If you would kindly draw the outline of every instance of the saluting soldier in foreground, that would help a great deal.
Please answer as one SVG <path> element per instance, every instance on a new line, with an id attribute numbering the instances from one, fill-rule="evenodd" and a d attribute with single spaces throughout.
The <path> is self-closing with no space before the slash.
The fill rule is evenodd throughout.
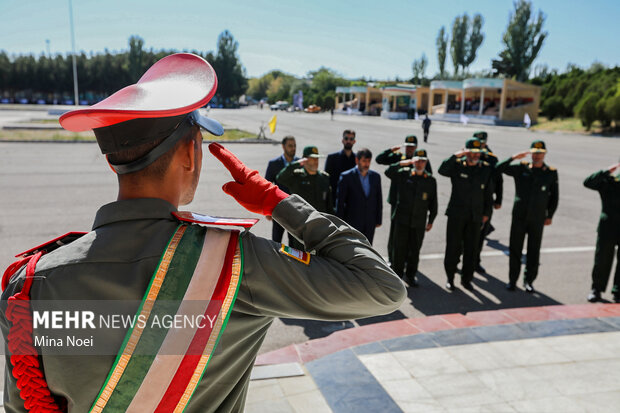
<path id="1" fill-rule="evenodd" d="M 524 287 L 526 292 L 534 293 L 533 283 L 537 276 L 539 268 L 540 251 L 544 226 L 551 225 L 553 216 L 558 206 L 559 196 L 558 174 L 556 169 L 543 162 L 547 151 L 545 143 L 541 140 L 537 140 L 531 143 L 530 150 L 515 155 L 497 164 L 497 171 L 513 177 L 515 182 L 515 199 L 512 212 L 512 219 L 510 235 L 509 281 L 506 287 L 510 292 L 515 290 L 521 267 L 522 252 L 526 235 L 527 237 L 527 257 L 524 276 Z M 531 152 L 532 162 L 522 161 L 518 163 L 511 163 L 515 160 L 523 159 Z"/>
<path id="2" fill-rule="evenodd" d="M 326 172 L 319 170 L 319 152 L 316 146 L 306 146 L 303 151 L 303 158 L 291 163 L 279 172 L 276 178 L 277 182 L 282 184 L 289 188 L 290 193 L 298 195 L 320 212 L 324 212 L 330 214 L 334 214 L 329 176 Z M 289 245 L 294 248 L 299 249 L 304 249 L 302 242 L 289 232 Z"/>
<path id="3" fill-rule="evenodd" d="M 383 165 L 391 165 L 400 161 L 412 158 L 418 145 L 418 140 L 416 135 L 407 135 L 404 143 L 405 153 L 401 153 L 401 145 L 389 148 L 379 154 L 376 159 L 376 163 Z M 396 185 L 393 180 L 390 185 L 387 202 L 390 204 L 391 209 L 390 216 L 393 216 L 396 203 Z M 391 220 L 388 238 L 388 256 L 391 263 L 394 258 L 393 229 L 393 220 Z M 429 160 L 427 160 L 426 170 L 430 175 L 432 172 L 432 168 Z"/>
<path id="4" fill-rule="evenodd" d="M 253 362 L 270 325 L 279 316 L 333 320 L 345 320 L 389 313 L 398 308 L 406 293 L 404 285 L 362 235 L 337 217 L 320 213 L 296 194 L 290 196 L 249 168 L 220 144 L 211 144 L 208 149 L 231 173 L 233 180 L 221 188 L 251 212 L 272 217 L 316 255 L 301 252 L 244 231 L 217 229 L 210 225 L 252 226 L 256 219 L 217 219 L 176 209 L 192 201 L 199 180 L 203 158 L 201 127 L 219 136 L 224 132 L 220 124 L 197 113 L 214 95 L 218 79 L 210 65 L 198 56 L 184 53 L 167 56 L 153 65 L 135 85 L 130 85 L 90 108 L 71 111 L 60 117 L 61 126 L 72 131 L 94 130 L 99 146 L 118 175 L 118 199 L 98 209 L 92 231 L 62 238 L 60 243 L 49 243 L 28 252 L 4 274 L 0 324 L 8 345 L 3 406 L 10 412 L 174 412 L 243 412 Z M 84 356 L 43 354 L 40 358 L 33 346 L 33 316 L 29 306 L 43 300 L 61 305 L 72 299 L 85 303 L 120 300 L 141 301 L 138 311 L 146 322 L 127 327 L 87 330 L 96 342 L 104 335 L 116 353 Z M 162 304 L 177 302 L 179 316 L 186 312 L 185 304 L 203 305 L 196 314 L 210 317 L 194 328 L 156 328 L 151 320 Z M 170 352 L 169 344 L 185 349 Z"/>
<path id="5" fill-rule="evenodd" d="M 503 194 L 503 179 L 502 174 L 496 171 L 495 167 L 498 162 L 498 158 L 487 145 L 488 135 L 486 131 L 478 131 L 473 134 L 473 137 L 478 138 L 480 141 L 484 150 L 481 154 L 481 159 L 489 164 L 493 169 L 493 209 L 494 209 L 501 209 Z M 492 209 L 488 220 L 483 225 L 479 239 L 478 250 L 477 254 L 475 271 L 481 274 L 485 274 L 486 272 L 485 268 L 481 265 L 481 253 L 485 239 L 494 229 L 491 223 L 492 215 L 493 210 Z"/>
<path id="6" fill-rule="evenodd" d="M 438 211 L 437 187 L 435 178 L 425 170 L 428 157 L 426 150 L 422 149 L 417 149 L 412 159 L 403 160 L 390 166 L 384 173 L 396 184 L 396 203 L 393 214 L 394 228 L 394 259 L 392 267 L 396 273 L 402 277 L 405 276 L 409 285 L 414 287 L 418 285 L 417 278 L 420 251 L 425 233 L 431 230 Z"/>
<path id="7" fill-rule="evenodd" d="M 482 143 L 476 138 L 471 138 L 466 141 L 465 149 L 457 152 L 443 162 L 439 169 L 439 174 L 451 178 L 452 190 L 446 213 L 448 217 L 444 266 L 447 277 L 446 288 L 450 291 L 454 290 L 454 276 L 462 253 L 463 259 L 461 284 L 465 289 L 473 290 L 472 282 L 480 234 L 482 226 L 489 218 L 492 208 L 492 178 L 493 168 L 486 162 L 480 160 L 482 150 Z"/>
<path id="8" fill-rule="evenodd" d="M 601 293 L 605 291 L 613 264 L 614 253 L 617 247 L 616 269 L 612 287 L 613 300 L 620 303 L 620 162 L 604 170 L 596 172 L 585 179 L 584 186 L 588 188 L 599 192 L 602 204 L 602 209 L 597 230 L 597 238 L 594 265 L 592 272 L 592 283 L 591 290 L 587 300 L 591 302 L 601 301 Z"/>

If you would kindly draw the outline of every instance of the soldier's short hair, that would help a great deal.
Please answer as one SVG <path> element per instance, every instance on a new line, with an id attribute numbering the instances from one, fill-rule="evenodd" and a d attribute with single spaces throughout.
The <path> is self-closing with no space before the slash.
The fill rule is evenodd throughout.
<path id="1" fill-rule="evenodd" d="M 363 159 L 372 159 L 372 152 L 367 148 L 363 148 L 359 150 L 358 150 L 356 154 L 356 157 L 358 160 Z"/>
<path id="2" fill-rule="evenodd" d="M 197 125 L 190 128 L 180 140 L 169 150 L 144 169 L 126 175 L 138 178 L 151 178 L 160 179 L 164 177 L 172 160 L 174 154 L 179 145 L 193 141 L 199 127 Z M 146 143 L 126 150 L 110 153 L 106 156 L 109 162 L 116 165 L 130 163 L 143 157 L 153 149 L 163 142 L 167 138 L 163 138 L 152 142 Z"/>
<path id="3" fill-rule="evenodd" d="M 348 135 L 353 135 L 354 139 L 356 135 L 356 132 L 354 130 L 350 129 L 345 129 L 342 135 L 343 138 Z"/>
<path id="4" fill-rule="evenodd" d="M 288 135 L 284 137 L 281 142 L 282 146 L 284 146 L 285 145 L 287 141 L 292 140 L 294 141 L 295 139 L 296 138 L 292 135 Z"/>

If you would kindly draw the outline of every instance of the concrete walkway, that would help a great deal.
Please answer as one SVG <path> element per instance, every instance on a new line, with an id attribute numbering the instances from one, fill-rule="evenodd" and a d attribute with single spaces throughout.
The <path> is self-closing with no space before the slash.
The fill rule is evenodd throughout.
<path id="1" fill-rule="evenodd" d="M 262 355 L 257 361 L 247 400 L 246 413 L 268 412 L 617 412 L 620 404 L 620 304 L 598 304 L 594 305 L 556 306 L 477 312 L 401 320 L 340 331 L 329 336 Z"/>

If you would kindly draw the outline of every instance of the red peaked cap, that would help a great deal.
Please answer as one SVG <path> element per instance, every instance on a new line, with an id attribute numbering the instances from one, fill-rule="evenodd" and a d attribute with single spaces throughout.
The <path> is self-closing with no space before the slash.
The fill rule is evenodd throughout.
<path id="1" fill-rule="evenodd" d="M 188 53 L 177 53 L 163 58 L 150 67 L 137 83 L 123 88 L 107 98 L 88 108 L 73 110 L 62 115 L 59 120 L 62 127 L 67 130 L 77 132 L 106 127 L 130 120 L 145 118 L 160 118 L 177 116 L 189 113 L 205 105 L 213 96 L 217 88 L 217 77 L 215 71 L 207 61 L 196 55 Z M 207 119 L 211 125 L 201 125 L 211 132 L 217 122 L 211 119 Z"/>

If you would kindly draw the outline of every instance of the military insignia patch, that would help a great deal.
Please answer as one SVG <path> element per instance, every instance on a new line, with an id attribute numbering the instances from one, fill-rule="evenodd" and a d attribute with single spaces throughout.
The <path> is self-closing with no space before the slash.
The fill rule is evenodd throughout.
<path id="1" fill-rule="evenodd" d="M 544 184 L 541 188 L 542 191 L 545 191 L 546 190 L 546 186 Z"/>
<path id="2" fill-rule="evenodd" d="M 310 255 L 306 252 L 298 250 L 282 244 L 280 250 L 281 253 L 290 257 L 307 265 L 309 265 L 310 259 Z"/>
<path id="3" fill-rule="evenodd" d="M 428 198 L 428 194 L 427 192 L 423 192 L 422 195 L 422 200 L 427 200 Z"/>

